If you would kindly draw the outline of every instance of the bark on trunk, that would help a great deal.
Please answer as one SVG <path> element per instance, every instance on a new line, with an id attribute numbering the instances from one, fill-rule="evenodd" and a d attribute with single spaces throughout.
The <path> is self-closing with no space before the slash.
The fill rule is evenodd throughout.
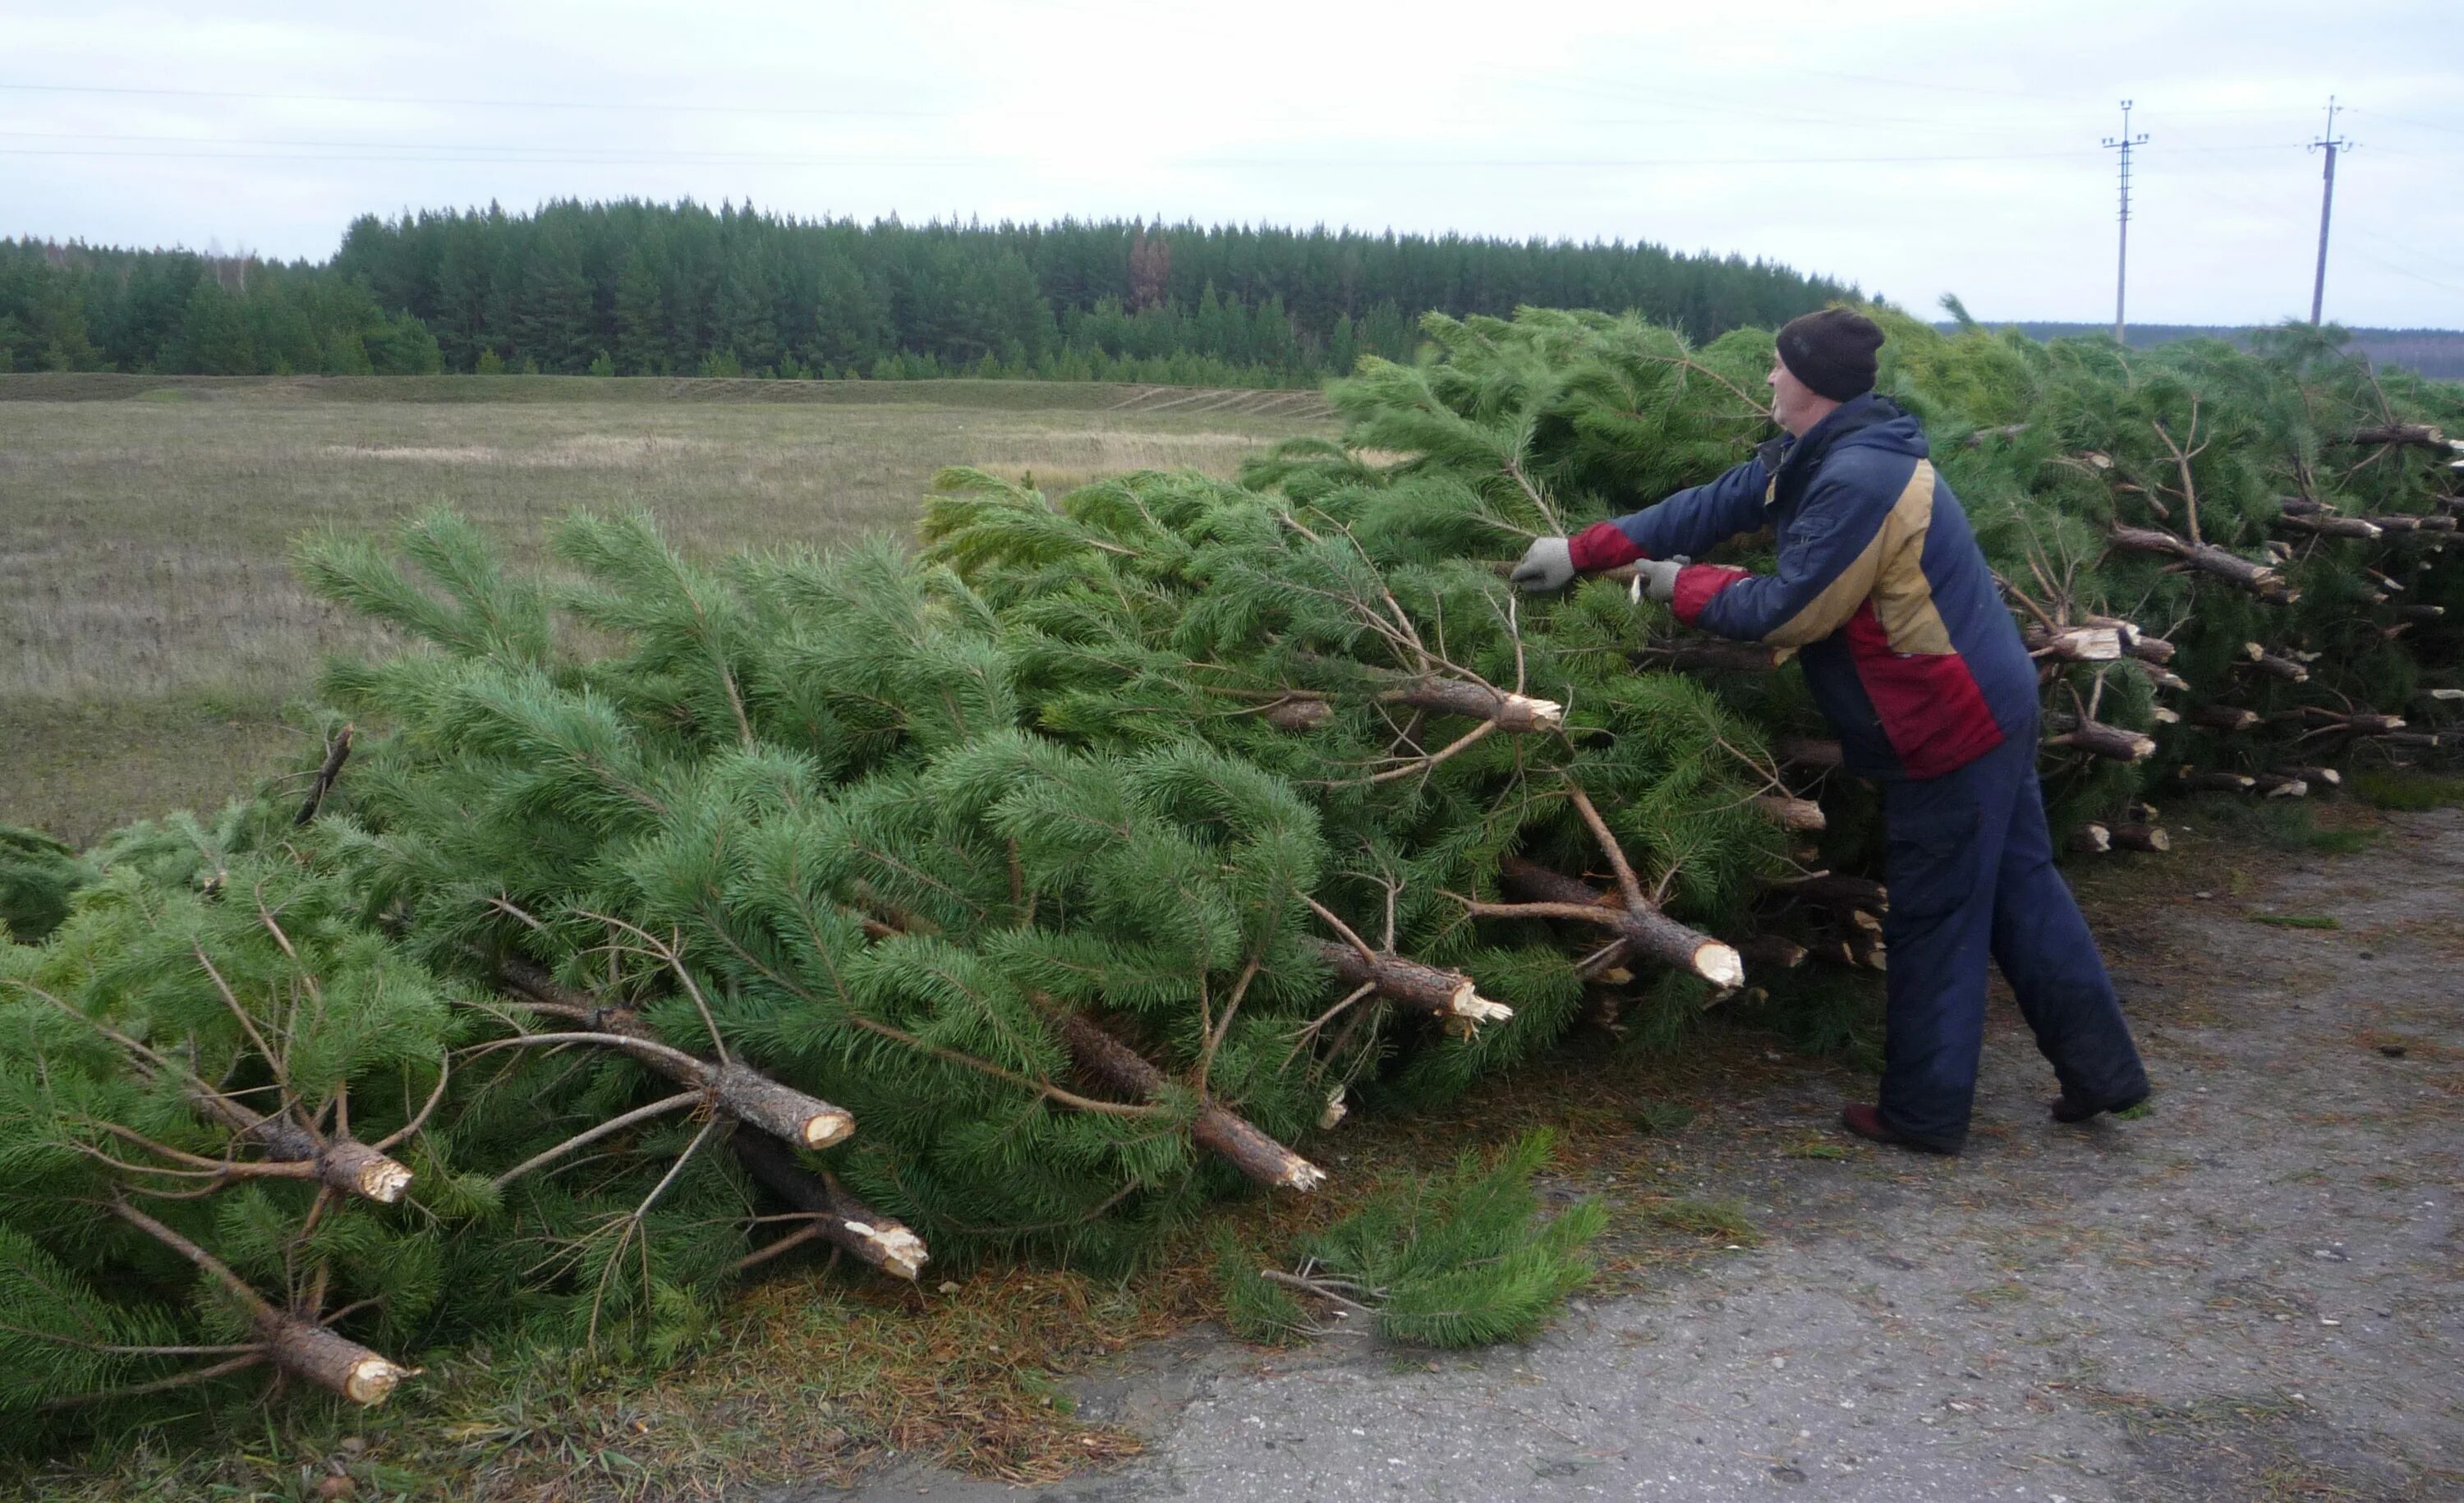
<path id="1" fill-rule="evenodd" d="M 1544 732 L 1561 729 L 1563 719 L 1562 705 L 1468 681 L 1433 676 L 1381 692 L 1379 698 L 1418 709 L 1497 721 L 1499 729 L 1510 732 Z"/>
<path id="2" fill-rule="evenodd" d="M 1601 924 L 1624 941 L 1630 954 L 1653 959 L 1697 975 L 1722 987 L 1737 986 L 1744 979 L 1743 962 L 1734 949 L 1654 910 L 1637 911 L 1587 885 L 1520 857 L 1508 856 L 1500 865 L 1506 887 L 1537 908 L 1568 910 L 1561 913 L 1534 913 L 1532 917 L 1573 917 Z"/>
<path id="3" fill-rule="evenodd" d="M 2099 854 L 2108 852 L 2112 848 L 2113 842 L 2110 829 L 2102 824 L 2091 822 L 2075 830 L 2068 842 L 2069 850 L 2075 853 L 2087 854 Z"/>
<path id="4" fill-rule="evenodd" d="M 1306 1192 L 1324 1183 L 1326 1173 L 1221 1105 L 1210 1101 L 1203 1106 L 1191 1127 L 1192 1140 L 1221 1156 L 1257 1183 Z M 1139 1100 L 1153 1100 L 1164 1093 L 1168 1083 L 1163 1072 L 1082 1013 L 1066 1013 L 1057 1018 L 1073 1061 L 1086 1075 L 1114 1093 Z"/>
<path id="5" fill-rule="evenodd" d="M 2334 787 L 2342 785 L 2342 775 L 2338 769 L 2326 766 L 2287 766 L 2277 770 L 2280 775 L 2300 779 L 2316 786 Z"/>
<path id="6" fill-rule="evenodd" d="M 346 723 L 337 734 L 314 778 L 310 791 L 294 818 L 294 828 L 303 828 L 314 819 L 331 789 L 351 751 L 354 732 L 353 725 Z"/>
<path id="7" fill-rule="evenodd" d="M 2058 714 L 2047 717 L 2047 725 L 2057 731 L 2046 744 L 2074 748 L 2106 759 L 2134 763 L 2144 761 L 2154 754 L 2157 744 L 2153 739 L 2141 733 L 2066 715 Z"/>
<path id="8" fill-rule="evenodd" d="M 1888 892 L 1884 884 L 1868 878 L 1822 872 L 1815 875 L 1772 883 L 1774 889 L 1792 897 L 1838 912 L 1857 911 L 1877 914 L 1888 912 Z"/>
<path id="9" fill-rule="evenodd" d="M 2444 451 L 2453 447 L 2442 430 L 2432 425 L 2406 423 L 2387 423 L 2358 428 L 2345 442 L 2352 445 L 2393 445 L 2430 448 Z"/>
<path id="10" fill-rule="evenodd" d="M 2144 662 L 2158 664 L 2168 663 L 2176 653 L 2176 645 L 2167 639 L 2147 634 L 2133 624 L 2117 618 L 2091 616 L 2086 619 L 2091 626 L 2112 626 L 2120 631 L 2124 654 Z"/>
<path id="11" fill-rule="evenodd" d="M 590 996 L 562 986 L 538 966 L 515 958 L 499 962 L 499 976 L 509 985 L 563 1017 L 609 1037 L 609 1047 L 621 1048 L 653 1071 L 681 1085 L 706 1092 L 714 1107 L 731 1117 L 811 1151 L 826 1147 L 849 1137 L 856 1127 L 851 1114 L 734 1061 L 722 1065 L 659 1043 L 632 1010 L 602 1005 Z"/>
<path id="12" fill-rule="evenodd" d="M 2143 823 L 2125 823 L 2110 826 L 2110 834 L 2113 845 L 2119 849 L 2152 853 L 2168 851 L 2170 848 L 2169 834 L 2161 828 Z"/>
<path id="13" fill-rule="evenodd" d="M 1633 654 L 1633 661 L 1641 666 L 1695 672 L 1719 672 L 1767 673 L 1786 662 L 1791 650 L 1754 643 L 1705 637 L 1670 639 L 1650 644 Z"/>
<path id="14" fill-rule="evenodd" d="M 2273 798 L 2292 798 L 2306 797 L 2309 791 L 2308 782 L 2301 778 L 2279 773 L 2268 772 L 2253 775 L 2253 787 L 2263 796 Z"/>
<path id="15" fill-rule="evenodd" d="M 2191 723 L 2214 730 L 2230 733 L 2246 732 L 2261 723 L 2261 718 L 2255 713 L 2246 709 L 2217 704 L 2193 706 L 2187 717 Z"/>
<path id="16" fill-rule="evenodd" d="M 2428 604 L 2409 604 L 2398 607 L 2398 616 L 2407 623 L 2420 623 L 2435 621 L 2443 617 L 2445 609 L 2442 606 Z"/>
<path id="17" fill-rule="evenodd" d="M 2348 518 L 2323 514 L 2317 516 L 2279 515 L 2276 524 L 2289 529 L 2316 536 L 2335 537 L 2365 541 L 2376 540 L 2382 536 L 2382 529 L 2374 522 L 2359 518 Z"/>
<path id="18" fill-rule="evenodd" d="M 2033 624 L 2023 630 L 2023 640 L 2032 656 L 2066 662 L 2113 661 L 2124 655 L 2125 648 L 2123 633 L 2118 627 L 2089 626 L 2054 629 Z"/>
<path id="19" fill-rule="evenodd" d="M 1332 719 L 1334 713 L 1332 704 L 1323 697 L 1293 694 L 1269 704 L 1262 713 L 1265 719 L 1279 729 L 1294 732 L 1311 731 L 1321 727 Z"/>
<path id="20" fill-rule="evenodd" d="M 2285 604 L 2295 597 L 2276 569 L 2245 559 L 2214 545 L 2190 543 L 2165 531 L 2116 523 L 2109 533 L 2115 545 L 2129 550 L 2162 554 L 2226 580 L 2264 598 Z"/>
<path id="21" fill-rule="evenodd" d="M 405 1367 L 318 1324 L 269 1310 L 259 1315 L 258 1335 L 277 1368 L 366 1407 L 385 1402 L 402 1380 L 418 1370 Z"/>
<path id="22" fill-rule="evenodd" d="M 1512 1008 L 1479 996 L 1473 979 L 1459 971 L 1441 969 L 1389 953 L 1365 956 L 1354 946 L 1334 941 L 1321 941 L 1322 954 L 1340 984 L 1350 989 L 1369 984 L 1378 995 L 1411 1008 L 1475 1024 L 1505 1021 L 1512 1016 Z"/>
<path id="23" fill-rule="evenodd" d="M 1763 795 L 1755 797 L 1754 804 L 1786 829 L 1800 832 L 1821 832 L 1827 829 L 1827 820 L 1819 804 L 1815 801 L 1780 795 Z"/>
<path id="24" fill-rule="evenodd" d="M 1778 935 L 1759 934 L 1747 937 L 1737 942 L 1736 949 L 1749 972 L 1794 969 L 1803 963 L 1809 953 L 1806 946 Z"/>
<path id="25" fill-rule="evenodd" d="M 2245 666 L 2251 671 L 2260 673 L 2291 682 L 2305 682 L 2309 675 L 2305 665 L 2291 658 L 2267 652 L 2257 643 L 2246 644 Z"/>
<path id="26" fill-rule="evenodd" d="M 388 1205 L 400 1202 L 412 1181 L 412 1171 L 380 1151 L 346 1136 L 326 1142 L 290 1118 L 262 1116 L 225 1096 L 196 1096 L 200 1108 L 233 1129 L 237 1137 L 257 1146 L 271 1161 L 313 1163 L 318 1181 L 339 1191 Z"/>
<path id="27" fill-rule="evenodd" d="M 902 1279 L 915 1280 L 930 1255 L 925 1243 L 904 1225 L 870 1208 L 826 1174 L 809 1171 L 780 1142 L 768 1137 L 738 1135 L 733 1144 L 739 1160 L 755 1178 L 790 1205 L 812 1216 L 820 1236 L 867 1263 Z"/>
<path id="28" fill-rule="evenodd" d="M 2189 787 L 2207 791 L 2234 792 L 2250 792 L 2256 788 L 2256 780 L 2249 775 L 2221 771 L 2198 771 L 2185 766 L 2181 771 L 2181 781 Z"/>

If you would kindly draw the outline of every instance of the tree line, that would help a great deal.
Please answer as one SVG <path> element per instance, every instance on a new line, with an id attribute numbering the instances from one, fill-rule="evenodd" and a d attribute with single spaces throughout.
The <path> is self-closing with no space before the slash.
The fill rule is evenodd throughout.
<path id="1" fill-rule="evenodd" d="M 527 215 L 497 208 L 360 218 L 322 265 L 0 240 L 0 369 L 113 369 L 210 374 L 497 372 L 907 379 L 960 375 L 1253 386 L 1311 385 L 1371 354 L 1408 360 L 1422 312 L 1507 314 L 1529 304 L 1635 310 L 1704 341 L 1739 324 L 1774 324 L 1855 289 L 1758 259 L 1676 253 L 1649 243 L 1568 243 L 1115 220 L 999 225 L 788 218 L 744 205 L 553 202 Z"/>

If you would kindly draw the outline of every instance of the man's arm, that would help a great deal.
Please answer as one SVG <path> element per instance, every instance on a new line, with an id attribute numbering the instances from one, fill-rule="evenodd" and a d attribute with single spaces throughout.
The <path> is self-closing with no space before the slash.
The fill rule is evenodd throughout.
<path id="1" fill-rule="evenodd" d="M 1678 491 L 1654 506 L 1614 520 L 1595 524 L 1569 540 L 1573 565 L 1582 572 L 1594 572 L 1642 559 L 1663 559 L 1705 552 L 1736 534 L 1761 530 L 1770 477 L 1759 456 L 1734 467 L 1707 484 Z"/>
<path id="2" fill-rule="evenodd" d="M 1843 625 L 1872 593 L 1893 530 L 1888 524 L 1899 497 L 1850 485 L 1815 486 L 1794 522 L 1771 576 L 1720 565 L 1689 565 L 1676 578 L 1671 608 L 1682 621 L 1731 638 L 1796 648 L 1823 638 Z"/>

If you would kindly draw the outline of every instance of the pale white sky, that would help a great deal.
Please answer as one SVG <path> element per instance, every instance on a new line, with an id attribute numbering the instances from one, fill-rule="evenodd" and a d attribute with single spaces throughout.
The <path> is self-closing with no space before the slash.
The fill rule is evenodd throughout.
<path id="1" fill-rule="evenodd" d="M 0 233 L 325 257 L 356 214 L 565 196 L 733 199 L 801 215 L 1020 218 L 1128 215 L 1523 236 L 1638 239 L 1769 257 L 1856 282 L 1921 312 L 1949 290 L 1985 320 L 2111 318 L 2113 296 L 2117 100 L 2138 101 L 2129 315 L 2134 322 L 2244 322 L 2307 314 L 2316 240 L 2324 99 L 2350 104 L 2338 131 L 2362 145 L 2340 160 L 2326 315 L 2349 323 L 2464 327 L 2464 38 L 2456 0 L 2030 0 L 1760 4 L 1256 0 L 1235 7 L 1118 3 L 644 4 L 634 0 L 181 5 L 9 0 L 0 21 Z"/>

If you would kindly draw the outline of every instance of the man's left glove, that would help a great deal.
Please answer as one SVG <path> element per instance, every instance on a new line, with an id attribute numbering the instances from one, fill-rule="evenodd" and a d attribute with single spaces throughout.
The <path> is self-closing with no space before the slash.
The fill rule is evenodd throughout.
<path id="1" fill-rule="evenodd" d="M 1632 565 L 1637 572 L 1632 593 L 1638 601 L 1646 598 L 1665 605 L 1672 602 L 1679 574 L 1692 562 L 1689 557 L 1681 556 L 1664 561 L 1638 560 Z"/>
<path id="2" fill-rule="evenodd" d="M 1564 589 L 1574 581 L 1578 572 L 1572 559 L 1570 539 L 1563 537 L 1545 537 L 1534 540 L 1510 574 L 1510 584 L 1525 593 L 1553 593 Z"/>

